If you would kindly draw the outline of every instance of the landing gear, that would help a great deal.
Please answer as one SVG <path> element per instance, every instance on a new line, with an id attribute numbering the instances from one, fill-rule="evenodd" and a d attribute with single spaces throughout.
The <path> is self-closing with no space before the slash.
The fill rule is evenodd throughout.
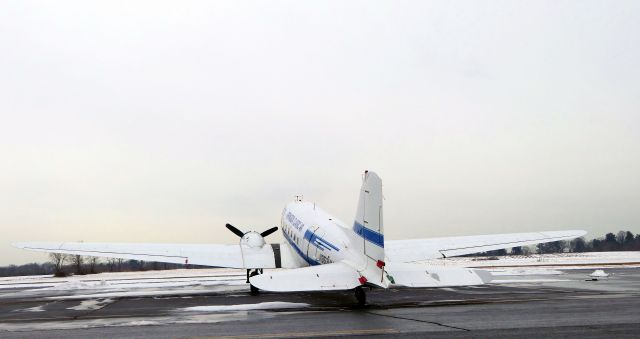
<path id="1" fill-rule="evenodd" d="M 364 290 L 362 286 L 360 286 L 355 288 L 355 294 L 357 301 L 357 305 L 361 307 L 366 305 L 366 295 Z"/>
<path id="2" fill-rule="evenodd" d="M 249 278 L 263 273 L 263 270 L 261 269 L 256 269 L 251 272 L 250 271 L 252 270 L 247 270 L 247 283 L 249 283 Z M 259 289 L 253 285 L 251 283 L 250 286 L 251 295 L 255 295 L 259 294 Z"/>

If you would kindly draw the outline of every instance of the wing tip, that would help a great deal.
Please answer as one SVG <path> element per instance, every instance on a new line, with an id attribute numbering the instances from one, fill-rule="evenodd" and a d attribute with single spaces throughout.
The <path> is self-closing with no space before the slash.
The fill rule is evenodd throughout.
<path id="1" fill-rule="evenodd" d="M 10 244 L 14 247 L 27 250 L 34 250 L 38 251 L 39 250 L 44 251 L 53 250 L 60 246 L 61 243 L 38 242 L 14 242 Z"/>
<path id="2" fill-rule="evenodd" d="M 25 249 L 28 245 L 28 243 L 22 242 L 15 242 L 11 243 L 11 246 L 22 249 Z"/>
<path id="3" fill-rule="evenodd" d="M 585 230 L 571 230 L 567 232 L 570 232 L 576 235 L 574 236 L 577 237 L 581 237 L 587 234 L 588 232 Z"/>
<path id="4" fill-rule="evenodd" d="M 553 237 L 553 236 L 565 238 L 576 238 L 581 237 L 587 234 L 588 232 L 584 230 L 575 229 L 573 230 L 549 231 L 539 232 L 542 234 Z"/>

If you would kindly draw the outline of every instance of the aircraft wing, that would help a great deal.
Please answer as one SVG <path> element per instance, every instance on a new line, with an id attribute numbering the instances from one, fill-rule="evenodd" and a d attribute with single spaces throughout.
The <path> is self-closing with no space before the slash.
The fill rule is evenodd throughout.
<path id="1" fill-rule="evenodd" d="M 250 280 L 251 284 L 262 290 L 277 292 L 312 291 L 345 290 L 352 289 L 361 285 L 358 279 L 360 277 L 357 271 L 352 267 L 342 262 L 337 262 L 328 264 L 293 269 L 272 271 L 266 271 L 262 274 L 251 277 Z"/>
<path id="2" fill-rule="evenodd" d="M 67 242 L 27 242 L 12 244 L 16 247 L 29 250 L 76 255 L 106 257 L 183 264 L 190 264 L 219 267 L 234 268 L 273 268 L 280 267 L 280 261 L 274 253 L 274 246 L 266 245 L 259 248 L 250 248 L 239 245 L 186 244 L 156 244 L 134 243 L 101 243 Z M 277 254 L 280 257 L 280 249 L 278 245 Z"/>
<path id="3" fill-rule="evenodd" d="M 412 262 L 431 259 L 456 256 L 514 247 L 531 245 L 548 242 L 573 239 L 585 235 L 587 231 L 577 230 L 572 230 L 568 231 L 552 231 L 546 232 L 502 234 L 471 236 L 448 237 L 421 239 L 395 240 L 388 240 L 384 242 L 386 259 L 391 262 Z"/>

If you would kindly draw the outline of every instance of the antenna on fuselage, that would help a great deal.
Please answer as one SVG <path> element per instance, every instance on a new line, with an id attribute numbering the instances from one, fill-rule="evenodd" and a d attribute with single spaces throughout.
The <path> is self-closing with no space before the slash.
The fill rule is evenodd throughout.
<path id="1" fill-rule="evenodd" d="M 296 195 L 295 197 L 295 201 L 298 202 L 302 202 L 303 198 L 303 195 Z"/>

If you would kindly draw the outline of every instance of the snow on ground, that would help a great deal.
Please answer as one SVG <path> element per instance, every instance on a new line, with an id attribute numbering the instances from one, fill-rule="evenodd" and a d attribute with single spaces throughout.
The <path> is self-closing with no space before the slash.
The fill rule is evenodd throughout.
<path id="1" fill-rule="evenodd" d="M 98 292 L 83 294 L 74 294 L 58 296 L 53 296 L 45 297 L 49 300 L 79 300 L 93 298 L 115 298 L 138 297 L 153 297 L 170 296 L 187 295 L 200 294 L 210 292 L 230 292 L 242 290 L 247 290 L 247 287 L 240 287 L 242 288 L 222 289 L 213 289 L 209 290 L 201 289 L 185 289 L 163 290 L 140 290 L 126 291 L 104 292 Z"/>
<path id="2" fill-rule="evenodd" d="M 564 272 L 554 269 L 533 267 L 526 267 L 524 268 L 494 268 L 489 270 L 493 276 L 515 276 L 538 275 L 560 275 Z"/>
<path id="3" fill-rule="evenodd" d="M 133 272 L 123 272 L 105 273 L 86 275 L 74 275 L 69 277 L 55 278 L 49 275 L 6 277 L 0 277 L 0 288 L 16 288 L 6 286 L 13 285 L 20 285 L 20 287 L 32 286 L 41 287 L 40 285 L 45 285 L 54 286 L 66 282 L 82 282 L 93 283 L 102 281 L 117 280 L 124 284 L 128 281 L 134 281 L 140 279 L 150 282 L 160 282 L 169 279 L 173 281 L 181 279 L 184 281 L 200 278 L 204 280 L 221 280 L 242 279 L 245 275 L 245 270 L 212 268 L 213 269 L 186 269 Z"/>
<path id="4" fill-rule="evenodd" d="M 0 331 L 17 332 L 40 330 L 51 330 L 82 329 L 103 327 L 144 326 L 175 324 L 207 324 L 231 321 L 242 321 L 248 319 L 247 312 L 239 312 L 235 313 L 217 313 L 169 316 L 136 318 L 134 317 L 120 318 L 80 319 L 69 321 L 24 322 L 14 322 L 0 323 Z M 265 319 L 272 318 L 273 315 L 266 312 L 251 314 L 251 319 L 261 318 Z"/>
<path id="5" fill-rule="evenodd" d="M 57 278 L 49 276 L 38 276 L 6 277 L 0 281 L 0 289 L 35 288 L 42 290 L 61 290 L 102 289 L 161 288 L 192 286 L 234 285 L 245 284 L 246 278 L 244 270 L 219 269 L 182 270 L 105 273 Z"/>
<path id="6" fill-rule="evenodd" d="M 44 312 L 45 310 L 43 308 L 44 305 L 40 305 L 42 306 L 39 306 L 23 309 L 19 312 Z"/>
<path id="7" fill-rule="evenodd" d="M 44 297 L 51 300 L 63 300 L 130 297 L 159 296 L 196 294 L 215 292 L 233 292 L 247 289 L 245 270 L 222 269 L 182 269 L 180 270 L 107 273 L 59 278 L 48 276 L 26 277 L 14 277 L 3 279 L 0 283 L 0 290 L 5 292 L 0 297 L 35 296 Z"/>
<path id="8" fill-rule="evenodd" d="M 276 309 L 283 309 L 300 308 L 309 307 L 310 305 L 306 303 L 277 302 L 262 302 L 264 303 L 249 304 L 227 305 L 203 306 L 199 306 L 184 308 L 181 310 L 186 311 L 213 312 L 220 312 L 243 311 L 257 310 Z"/>
<path id="9" fill-rule="evenodd" d="M 246 285 L 246 278 L 221 280 L 220 277 L 211 277 L 205 278 L 199 277 L 197 278 L 166 278 L 162 280 L 152 279 L 139 279 L 122 281 L 120 280 L 103 280 L 95 282 L 91 282 L 73 281 L 61 284 L 48 288 L 42 290 L 52 289 L 50 290 L 73 290 L 88 289 L 92 290 L 101 289 L 154 288 L 184 287 L 193 286 L 206 286 L 229 285 Z"/>
<path id="10" fill-rule="evenodd" d="M 52 287 L 56 286 L 56 283 L 52 282 L 53 283 L 36 283 L 32 284 L 18 283 L 12 283 L 14 284 L 8 283 L 0 284 L 0 290 L 6 289 L 27 288 L 35 288 L 42 287 L 40 288 Z"/>
<path id="11" fill-rule="evenodd" d="M 109 304 L 114 302 L 114 300 L 110 299 L 91 299 L 87 300 L 84 300 L 77 306 L 67 308 L 67 309 L 80 311 L 89 310 L 97 310 L 102 308 L 108 305 Z"/>
<path id="12" fill-rule="evenodd" d="M 610 277 L 608 276 L 610 275 L 603 271 L 605 270 L 597 269 L 599 270 L 596 270 L 588 276 L 596 278 L 602 277 L 603 278 Z"/>
<path id="13" fill-rule="evenodd" d="M 519 283 L 517 284 L 526 283 L 540 283 L 557 282 L 561 282 L 572 281 L 568 279 L 495 279 L 491 281 L 491 284 L 502 284 Z"/>
<path id="14" fill-rule="evenodd" d="M 25 282 L 42 279 L 51 278 L 51 275 L 34 275 L 30 276 L 16 276 L 0 277 L 0 284 L 4 283 L 6 281 L 10 281 L 12 282 L 17 280 L 18 279 Z"/>

